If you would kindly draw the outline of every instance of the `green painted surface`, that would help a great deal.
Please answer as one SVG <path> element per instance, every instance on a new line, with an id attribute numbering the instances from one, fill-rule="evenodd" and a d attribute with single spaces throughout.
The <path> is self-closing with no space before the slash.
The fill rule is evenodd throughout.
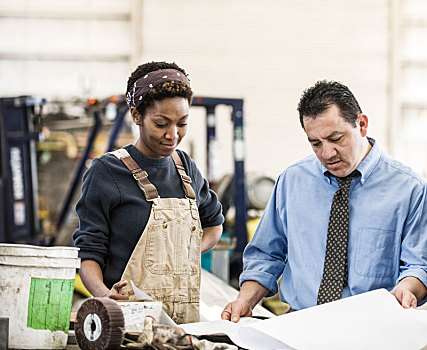
<path id="1" fill-rule="evenodd" d="M 74 279 L 53 279 L 31 278 L 31 284 L 28 305 L 28 311 L 27 326 L 35 329 L 39 329 L 55 331 L 59 330 L 68 333 L 69 327 L 71 310 L 74 285 Z"/>

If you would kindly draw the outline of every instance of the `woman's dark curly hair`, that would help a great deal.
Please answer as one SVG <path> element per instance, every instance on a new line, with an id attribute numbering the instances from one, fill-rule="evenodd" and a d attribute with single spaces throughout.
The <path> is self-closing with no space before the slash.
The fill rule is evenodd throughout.
<path id="1" fill-rule="evenodd" d="M 147 108 L 151 107 L 155 101 L 159 101 L 166 98 L 181 97 L 186 98 L 191 105 L 191 102 L 193 93 L 191 87 L 179 81 L 175 82 L 167 81 L 149 90 L 143 101 L 136 109 L 143 118 Z M 174 69 L 178 70 L 187 76 L 188 80 L 188 76 L 184 69 L 174 63 L 160 62 L 156 62 L 152 61 L 138 66 L 128 79 L 127 86 L 127 92 L 131 90 L 136 80 L 153 71 L 164 69 Z"/>

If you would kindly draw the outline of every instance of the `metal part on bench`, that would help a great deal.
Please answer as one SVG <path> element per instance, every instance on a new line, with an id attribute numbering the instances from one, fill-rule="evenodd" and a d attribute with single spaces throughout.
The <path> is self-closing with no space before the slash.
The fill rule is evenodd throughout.
<path id="1" fill-rule="evenodd" d="M 114 300 L 106 298 L 92 298 L 85 301 L 80 307 L 77 313 L 75 327 L 75 334 L 78 344 L 81 349 L 95 350 L 108 349 L 119 349 L 124 337 L 123 331 L 125 324 L 124 317 L 121 308 Z"/>

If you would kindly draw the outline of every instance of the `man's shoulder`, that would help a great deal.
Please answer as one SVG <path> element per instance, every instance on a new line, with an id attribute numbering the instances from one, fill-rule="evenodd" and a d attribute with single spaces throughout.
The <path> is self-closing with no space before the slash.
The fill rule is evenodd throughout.
<path id="1" fill-rule="evenodd" d="M 379 170 L 382 172 L 387 172 L 390 177 L 394 178 L 398 177 L 407 181 L 413 181 L 420 184 L 424 186 L 426 185 L 426 180 L 422 176 L 415 172 L 412 168 L 408 166 L 384 152 L 382 152 L 379 164 Z"/>
<path id="2" fill-rule="evenodd" d="M 311 154 L 300 160 L 290 165 L 282 172 L 281 176 L 300 176 L 300 175 L 309 173 L 312 174 L 319 173 L 319 165 L 320 167 L 319 161 L 315 155 Z"/>
<path id="3" fill-rule="evenodd" d="M 318 162 L 319 162 L 317 158 L 314 154 L 309 154 L 311 155 L 308 155 L 302 159 L 291 165 L 288 167 L 308 167 L 306 166 L 313 167 L 318 167 Z"/>

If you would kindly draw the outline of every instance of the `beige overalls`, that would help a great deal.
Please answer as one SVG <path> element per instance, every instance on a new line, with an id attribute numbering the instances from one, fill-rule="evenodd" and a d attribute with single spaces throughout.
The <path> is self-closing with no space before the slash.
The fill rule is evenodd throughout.
<path id="1" fill-rule="evenodd" d="M 149 182 L 147 173 L 140 168 L 125 149 L 120 149 L 112 153 L 128 167 L 148 201 L 152 201 L 152 207 L 147 224 L 129 260 L 122 276 L 121 280 L 132 280 L 138 288 L 150 295 L 154 300 L 163 302 L 163 308 L 172 319 L 178 324 L 194 322 L 199 322 L 199 310 L 201 263 L 201 241 L 203 232 L 198 211 L 195 194 L 190 184 L 192 180 L 186 173 L 179 156 L 175 151 L 172 157 L 182 181 L 182 185 L 185 193 L 185 198 L 160 198 L 154 185 Z M 130 283 L 121 290 L 130 300 L 135 299 Z"/>

